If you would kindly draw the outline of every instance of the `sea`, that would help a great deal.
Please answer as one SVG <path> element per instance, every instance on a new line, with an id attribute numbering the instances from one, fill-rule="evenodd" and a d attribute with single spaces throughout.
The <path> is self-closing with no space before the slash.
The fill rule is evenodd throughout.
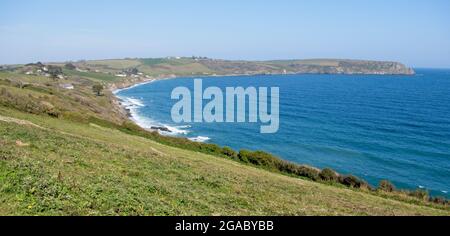
<path id="1" fill-rule="evenodd" d="M 289 161 L 321 168 L 329 167 L 343 174 L 352 174 L 362 178 L 375 187 L 383 179 L 389 180 L 399 188 L 408 189 L 425 189 L 435 196 L 450 197 L 450 69 L 416 69 L 416 74 L 411 76 L 397 75 L 335 75 L 313 74 L 285 75 L 225 76 L 202 77 L 203 88 L 211 86 L 220 87 L 224 92 L 226 87 L 279 87 L 279 129 L 277 133 L 260 134 L 261 123 L 192 123 L 176 123 L 172 121 L 171 112 L 172 106 L 180 100 L 171 99 L 172 89 L 182 86 L 194 91 L 194 77 L 175 78 L 144 83 L 130 88 L 114 91 L 130 111 L 133 120 L 142 127 L 149 128 L 153 126 L 166 127 L 170 132 L 160 131 L 164 134 L 188 138 L 194 141 L 213 143 L 235 149 L 263 150 Z"/>

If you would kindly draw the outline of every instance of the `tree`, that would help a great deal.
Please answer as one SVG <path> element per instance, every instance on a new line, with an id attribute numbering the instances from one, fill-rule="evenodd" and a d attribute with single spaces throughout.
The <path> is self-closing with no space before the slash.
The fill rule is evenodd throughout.
<path id="1" fill-rule="evenodd" d="M 136 68 L 127 68 L 129 69 L 124 69 L 123 72 L 128 75 L 137 75 L 139 72 L 140 71 Z"/>
<path id="2" fill-rule="evenodd" d="M 67 63 L 66 65 L 65 63 L 65 68 L 69 70 L 75 70 L 76 68 L 76 66 L 71 63 Z"/>
<path id="3" fill-rule="evenodd" d="M 94 92 L 94 94 L 95 92 L 97 96 L 100 96 L 102 91 L 104 88 L 102 84 L 95 84 L 95 86 L 94 84 L 92 88 Z"/>
<path id="4" fill-rule="evenodd" d="M 59 77 L 58 76 L 63 74 L 62 69 L 61 67 L 55 66 L 50 66 L 52 65 L 48 66 L 48 72 L 53 80 L 55 80 Z"/>
<path id="5" fill-rule="evenodd" d="M 338 176 L 335 171 L 331 170 L 333 169 L 325 168 L 319 174 L 319 176 L 322 180 L 327 181 L 333 182 L 338 180 Z"/>

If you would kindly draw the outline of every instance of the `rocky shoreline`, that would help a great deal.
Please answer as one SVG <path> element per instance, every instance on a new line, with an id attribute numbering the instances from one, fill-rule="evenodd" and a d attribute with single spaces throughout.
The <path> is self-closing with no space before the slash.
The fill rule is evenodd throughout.
<path id="1" fill-rule="evenodd" d="M 134 119 L 131 109 L 126 106 L 124 100 L 116 95 L 119 91 L 131 88 L 137 86 L 153 82 L 158 80 L 162 80 L 176 78 L 175 76 L 169 76 L 167 77 L 147 77 L 144 79 L 132 79 L 111 84 L 108 88 L 112 94 L 112 98 L 114 99 L 113 103 L 127 119 L 139 125 Z M 155 131 L 160 132 L 171 133 L 172 131 L 166 127 L 160 126 L 154 126 L 154 125 L 149 128 L 141 127 L 149 131 Z"/>

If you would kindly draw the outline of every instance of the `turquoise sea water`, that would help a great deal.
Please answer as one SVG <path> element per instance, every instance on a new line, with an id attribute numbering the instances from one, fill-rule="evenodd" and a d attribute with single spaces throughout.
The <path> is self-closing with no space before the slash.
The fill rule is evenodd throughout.
<path id="1" fill-rule="evenodd" d="M 193 90 L 193 78 L 180 78 L 150 83 L 117 92 L 131 111 L 136 122 L 141 125 L 148 128 L 155 125 L 166 126 L 172 130 L 171 134 L 232 147 L 237 150 L 241 149 L 264 150 L 290 161 L 322 168 L 329 167 L 343 173 L 350 173 L 363 178 L 374 186 L 382 179 L 390 179 L 397 187 L 410 189 L 425 188 L 433 194 L 449 197 L 450 185 L 450 70 L 416 69 L 417 74 L 412 76 L 362 75 L 281 75 L 259 76 L 213 77 L 203 79 L 203 87 L 216 86 L 225 91 L 225 87 L 271 87 L 276 86 L 280 88 L 280 130 L 274 134 L 259 134 L 260 124 L 250 123 L 193 123 L 175 124 L 170 117 L 171 108 L 177 101 L 170 98 L 172 89 L 178 86 L 185 86 Z"/>

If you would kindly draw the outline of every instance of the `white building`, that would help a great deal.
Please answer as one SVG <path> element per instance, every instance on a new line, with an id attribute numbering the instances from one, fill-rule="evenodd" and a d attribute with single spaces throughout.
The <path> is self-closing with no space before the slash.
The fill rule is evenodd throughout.
<path id="1" fill-rule="evenodd" d="M 74 86 L 71 84 L 62 84 L 59 86 L 65 89 L 72 90 L 74 89 Z"/>
<path id="2" fill-rule="evenodd" d="M 125 74 L 117 74 L 114 76 L 121 77 L 127 77 L 127 75 Z"/>

